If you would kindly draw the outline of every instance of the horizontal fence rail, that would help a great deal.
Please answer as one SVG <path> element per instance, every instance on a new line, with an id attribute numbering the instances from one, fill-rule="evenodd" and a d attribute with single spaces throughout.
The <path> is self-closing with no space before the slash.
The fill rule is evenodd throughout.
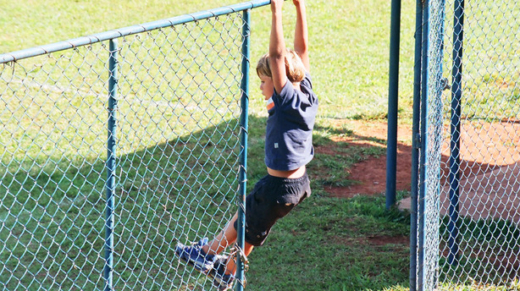
<path id="1" fill-rule="evenodd" d="M 242 218 L 246 182 L 247 124 L 247 109 L 249 89 L 250 9 L 268 5 L 271 1 L 253 1 L 129 27 L 57 43 L 0 55 L 0 290 L 187 290 L 212 288 L 211 280 L 178 260 L 174 252 L 177 241 L 186 244 L 207 237 L 212 238 L 238 210 Z M 243 270 L 238 270 L 239 289 L 243 288 Z"/>
<path id="2" fill-rule="evenodd" d="M 145 32 L 206 19 L 239 12 L 246 10 L 265 6 L 270 4 L 271 0 L 258 0 L 256 1 L 245 2 L 229 6 L 175 17 L 171 18 L 128 27 L 118 29 L 92 35 L 32 48 L 4 54 L 0 54 L 0 64 L 51 53 L 63 50 L 71 49 L 108 40 Z"/>

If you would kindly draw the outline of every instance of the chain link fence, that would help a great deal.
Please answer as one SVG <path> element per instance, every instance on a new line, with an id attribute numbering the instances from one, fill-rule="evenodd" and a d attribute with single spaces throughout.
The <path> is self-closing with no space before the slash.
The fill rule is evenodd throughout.
<path id="1" fill-rule="evenodd" d="M 415 277 L 411 281 L 413 290 L 520 290 L 520 101 L 520 86 L 518 82 L 520 75 L 520 5 L 514 1 L 492 1 L 434 0 L 422 2 L 421 81 L 421 134 L 416 136 L 420 141 L 420 167 L 417 224 L 417 251 Z"/>
<path id="2" fill-rule="evenodd" d="M 243 138 L 247 131 L 247 96 L 248 68 L 249 9 L 266 5 L 270 1 L 252 1 L 218 9 L 122 29 L 51 45 L 0 56 L 0 290 L 163 290 L 190 290 L 211 288 L 211 280 L 179 262 L 174 252 L 177 241 L 184 243 L 214 236 L 234 214 L 243 198 L 246 145 Z"/>

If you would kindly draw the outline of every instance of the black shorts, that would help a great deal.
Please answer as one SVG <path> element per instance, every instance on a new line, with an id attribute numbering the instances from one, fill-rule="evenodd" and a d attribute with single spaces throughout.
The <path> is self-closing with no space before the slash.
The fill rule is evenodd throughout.
<path id="1" fill-rule="evenodd" d="M 246 198 L 246 218 L 245 241 L 255 246 L 261 246 L 264 242 L 275 222 L 289 213 L 298 204 L 311 195 L 310 182 L 306 172 L 302 177 L 294 179 L 282 178 L 267 175 L 257 182 L 252 192 Z M 237 220 L 233 225 L 237 230 Z"/>

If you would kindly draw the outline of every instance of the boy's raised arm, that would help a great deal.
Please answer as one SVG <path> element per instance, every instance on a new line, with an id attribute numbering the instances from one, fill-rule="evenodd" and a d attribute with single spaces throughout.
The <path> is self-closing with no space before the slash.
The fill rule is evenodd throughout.
<path id="1" fill-rule="evenodd" d="M 276 92 L 280 93 L 287 81 L 285 65 L 285 54 L 286 48 L 283 34 L 282 17 L 282 8 L 284 0 L 271 0 L 272 20 L 272 24 L 269 48 L 269 64 L 272 76 L 272 79 Z"/>
<path id="2" fill-rule="evenodd" d="M 297 16 L 295 29 L 294 48 L 295 52 L 300 56 L 307 71 L 310 72 L 310 65 L 308 49 L 308 34 L 306 14 L 305 0 L 292 0 L 296 8 L 296 12 Z"/>

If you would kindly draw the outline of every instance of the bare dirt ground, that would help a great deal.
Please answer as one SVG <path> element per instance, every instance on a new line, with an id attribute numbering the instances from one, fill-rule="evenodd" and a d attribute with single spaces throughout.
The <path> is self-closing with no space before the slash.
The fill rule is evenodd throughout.
<path id="1" fill-rule="evenodd" d="M 357 182 L 356 184 L 346 187 L 331 187 L 325 190 L 336 197 L 348 198 L 357 195 L 372 195 L 379 194 L 385 191 L 386 185 L 386 154 L 379 157 L 373 157 L 356 164 L 349 170 L 349 179 Z M 387 140 L 387 126 L 386 122 L 371 122 L 347 120 L 337 121 L 355 132 L 352 136 L 344 137 L 340 138 L 336 141 L 342 141 L 357 146 L 363 147 L 382 146 L 375 142 L 370 142 L 369 139 L 372 138 L 383 140 Z M 411 125 L 400 125 L 398 132 L 397 179 L 396 184 L 397 190 L 410 190 L 411 180 L 411 172 L 410 168 L 411 162 L 411 148 L 412 132 Z"/>
<path id="2" fill-rule="evenodd" d="M 518 193 L 519 182 L 516 182 L 520 166 L 516 164 L 520 159 L 520 131 L 520 124 L 503 122 L 491 123 L 465 122 L 462 129 L 461 144 L 461 188 L 467 187 L 467 192 L 475 192 L 474 195 L 481 195 L 485 192 L 490 192 L 489 181 L 482 177 L 488 176 L 495 177 L 494 182 L 497 190 L 506 189 L 505 192 Z M 373 157 L 354 165 L 349 171 L 349 179 L 358 182 L 354 185 L 346 187 L 330 187 L 327 191 L 335 197 L 352 197 L 356 195 L 373 195 L 383 193 L 386 187 L 386 154 L 379 157 Z M 412 129 L 410 125 L 399 125 L 398 134 L 396 184 L 397 190 L 410 190 L 411 180 Z M 387 122 L 374 122 L 343 120 L 338 122 L 354 131 L 353 135 L 337 139 L 360 147 L 381 146 L 377 143 L 369 143 L 370 138 L 387 140 Z M 446 137 L 442 153 L 441 185 L 446 185 L 448 175 L 449 141 Z M 477 181 L 483 185 L 476 185 Z"/>
<path id="3" fill-rule="evenodd" d="M 464 121 L 462 129 L 461 144 L 460 215 L 477 219 L 500 218 L 512 221 L 520 225 L 520 134 L 520 122 L 505 122 L 485 123 Z M 385 192 L 386 184 L 386 154 L 379 157 L 373 157 L 356 164 L 350 170 L 349 180 L 357 181 L 356 185 L 345 187 L 331 187 L 325 190 L 335 197 L 349 198 L 358 195 L 377 195 Z M 411 152 L 412 130 L 410 125 L 400 125 L 398 135 L 396 185 L 397 190 L 410 190 L 411 182 Z M 338 121 L 348 128 L 353 130 L 354 134 L 338 140 L 362 147 L 381 146 L 381 143 L 369 143 L 370 137 L 382 140 L 387 140 L 387 126 L 386 122 Z M 449 147 L 448 129 L 445 129 L 445 142 L 442 148 L 441 191 L 441 214 L 447 214 L 449 206 L 448 160 L 450 152 Z M 520 272 L 520 254 L 508 252 L 507 256 L 488 258 L 497 269 L 516 277 Z M 401 243 L 409 245 L 407 237 L 368 237 L 369 243 L 376 244 Z M 400 201 L 400 208 L 410 209 L 410 198 Z"/>

